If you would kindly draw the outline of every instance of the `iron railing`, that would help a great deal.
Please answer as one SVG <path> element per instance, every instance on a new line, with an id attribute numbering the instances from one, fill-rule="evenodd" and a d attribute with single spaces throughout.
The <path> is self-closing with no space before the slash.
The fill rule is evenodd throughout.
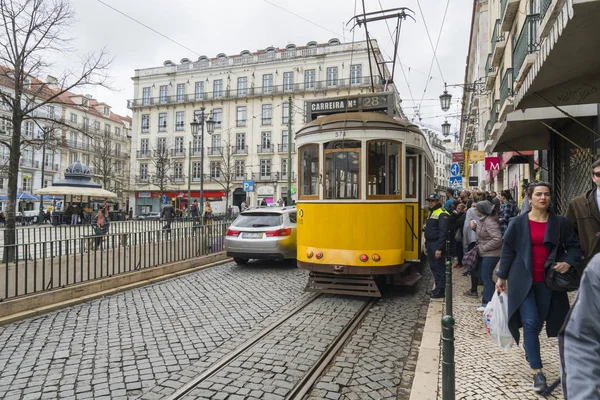
<path id="1" fill-rule="evenodd" d="M 485 126 L 484 133 L 485 131 L 485 139 L 486 141 L 489 140 L 492 128 L 492 125 L 491 120 L 488 120 Z"/>
<path id="2" fill-rule="evenodd" d="M 541 21 L 544 19 L 547 12 L 553 0 L 542 0 L 540 1 L 540 5 L 539 20 Z"/>
<path id="3" fill-rule="evenodd" d="M 500 110 L 504 105 L 504 103 L 509 96 L 513 96 L 513 73 L 512 68 L 506 69 L 500 85 Z"/>
<path id="4" fill-rule="evenodd" d="M 90 226 L 65 229 L 55 228 L 66 236 L 53 236 L 53 227 L 41 234 L 30 234 L 35 228 L 17 229 L 18 239 L 16 244 L 8 246 L 0 246 L 0 255 L 4 261 L 0 266 L 0 301 L 11 298 L 54 289 L 169 263 L 190 259 L 224 250 L 224 238 L 229 221 L 216 221 L 211 224 L 202 225 L 199 220 L 181 222 L 174 221 L 171 228 L 167 229 L 164 222 L 152 220 L 151 229 L 138 229 L 134 231 L 120 228 L 111 222 L 109 234 L 95 233 Z M 29 231 L 25 242 L 20 231 Z"/>
<path id="5" fill-rule="evenodd" d="M 136 154 L 136 158 L 149 158 L 152 156 L 152 152 L 149 150 L 137 150 Z"/>
<path id="6" fill-rule="evenodd" d="M 259 145 L 261 144 L 257 145 L 257 153 L 260 154 L 270 153 L 274 153 L 274 145 Z"/>
<path id="7" fill-rule="evenodd" d="M 540 44 L 538 34 L 539 14 L 533 14 L 527 16 L 515 45 L 513 52 L 513 69 L 514 79 L 518 78 L 518 75 L 527 55 L 535 52 L 539 50 Z"/>
<path id="8" fill-rule="evenodd" d="M 186 150 L 185 148 L 178 148 L 176 149 L 171 149 L 170 152 L 171 156 L 174 157 L 184 157 L 187 155 Z"/>
<path id="9" fill-rule="evenodd" d="M 492 66 L 492 53 L 489 53 L 487 57 L 485 68 L 485 73 L 487 78 L 487 74 L 495 72 L 495 67 Z"/>
<path id="10" fill-rule="evenodd" d="M 286 153 L 288 150 L 288 145 L 287 143 L 285 144 L 278 144 L 277 147 L 279 153 Z M 296 144 L 292 143 L 291 148 L 291 152 L 294 153 L 295 151 L 295 145 Z"/>
<path id="11" fill-rule="evenodd" d="M 223 154 L 222 152 L 223 148 L 221 147 L 208 147 L 207 150 L 206 154 L 209 156 L 219 156 Z"/>
<path id="12" fill-rule="evenodd" d="M 505 40 L 505 36 L 504 33 L 501 28 L 501 20 L 497 19 L 495 22 L 491 40 L 492 47 L 491 52 L 493 54 L 495 50 L 496 44 L 497 42 L 501 42 Z"/>
<path id="13" fill-rule="evenodd" d="M 492 129 L 496 122 L 498 122 L 498 118 L 500 109 L 500 101 L 496 99 L 493 103 L 491 111 L 491 116 L 490 118 Z"/>
<path id="14" fill-rule="evenodd" d="M 232 154 L 235 155 L 247 155 L 248 153 L 248 146 L 232 146 Z"/>
<path id="15" fill-rule="evenodd" d="M 500 19 L 501 21 L 504 17 L 505 12 L 506 10 L 507 4 L 507 0 L 500 0 Z"/>

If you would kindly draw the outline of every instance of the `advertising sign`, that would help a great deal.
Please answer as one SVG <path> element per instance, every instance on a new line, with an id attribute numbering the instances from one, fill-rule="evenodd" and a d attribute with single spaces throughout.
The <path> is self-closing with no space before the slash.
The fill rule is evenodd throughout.
<path id="1" fill-rule="evenodd" d="M 476 150 L 469 152 L 469 161 L 475 162 L 480 161 L 484 161 L 485 155 L 484 151 L 474 151 Z"/>
<path id="2" fill-rule="evenodd" d="M 500 157 L 485 157 L 485 162 L 484 160 L 485 166 L 485 170 L 487 171 L 491 171 L 495 170 L 499 171 L 500 169 Z"/>
<path id="3" fill-rule="evenodd" d="M 452 162 L 464 162 L 465 160 L 465 153 L 463 152 L 454 152 L 456 153 L 452 153 Z"/>

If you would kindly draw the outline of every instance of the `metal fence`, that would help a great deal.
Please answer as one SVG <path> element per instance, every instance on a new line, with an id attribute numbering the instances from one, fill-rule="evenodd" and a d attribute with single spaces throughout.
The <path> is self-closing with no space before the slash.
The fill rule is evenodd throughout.
<path id="1" fill-rule="evenodd" d="M 11 255 L 9 262 L 0 264 L 0 301 L 10 298 L 63 287 L 74 284 L 197 257 L 224 250 L 224 239 L 229 221 L 216 221 L 211 224 L 203 225 L 190 221 L 173 222 L 170 229 L 166 229 L 164 221 L 136 221 L 136 223 L 111 224 L 111 231 L 104 235 L 96 235 L 82 227 L 53 227 L 44 232 L 43 228 L 33 229 L 28 238 L 33 239 L 10 246 L 0 246 L 0 251 Z M 56 239 L 56 234 L 61 231 L 63 236 Z M 34 236 L 40 238 L 45 240 L 33 240 Z"/>

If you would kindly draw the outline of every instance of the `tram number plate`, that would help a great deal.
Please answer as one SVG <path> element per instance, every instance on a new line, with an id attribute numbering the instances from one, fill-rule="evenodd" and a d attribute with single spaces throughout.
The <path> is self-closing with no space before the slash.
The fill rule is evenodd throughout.
<path id="1" fill-rule="evenodd" d="M 258 233 L 244 232 L 242 235 L 243 238 L 257 239 L 262 238 L 262 233 Z"/>

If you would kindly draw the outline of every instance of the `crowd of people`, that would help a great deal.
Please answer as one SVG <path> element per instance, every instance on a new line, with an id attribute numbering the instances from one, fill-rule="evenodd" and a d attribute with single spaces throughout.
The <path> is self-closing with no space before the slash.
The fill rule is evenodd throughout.
<path id="1" fill-rule="evenodd" d="M 534 182 L 523 186 L 523 196 L 520 209 L 508 190 L 502 190 L 498 197 L 495 191 L 463 190 L 459 193 L 449 190 L 444 204 L 435 192 L 428 197 L 429 212 L 424 231 L 424 249 L 436 284 L 429 293 L 432 298 L 443 298 L 445 294 L 445 261 L 447 256 L 455 258 L 454 268 L 466 268 L 463 275 L 470 276 L 471 288 L 463 295 L 482 299 L 476 311 L 483 311 L 495 292 L 506 292 L 508 300 L 508 328 L 516 343 L 520 342 L 521 327 L 526 361 L 531 369 L 534 391 L 545 395 L 561 382 L 565 399 L 600 399 L 600 256 L 596 256 L 600 251 L 600 159 L 592 164 L 591 173 L 595 188 L 571 200 L 565 216 L 556 215 L 552 205 L 553 194 L 551 185 L 546 182 Z M 561 379 L 549 384 L 544 373 L 539 336 L 544 326 L 549 337 L 558 337 L 561 361 Z M 566 291 L 579 287 L 576 299 L 571 308 Z M 484 288 L 480 296 L 477 289 L 481 284 Z"/>

